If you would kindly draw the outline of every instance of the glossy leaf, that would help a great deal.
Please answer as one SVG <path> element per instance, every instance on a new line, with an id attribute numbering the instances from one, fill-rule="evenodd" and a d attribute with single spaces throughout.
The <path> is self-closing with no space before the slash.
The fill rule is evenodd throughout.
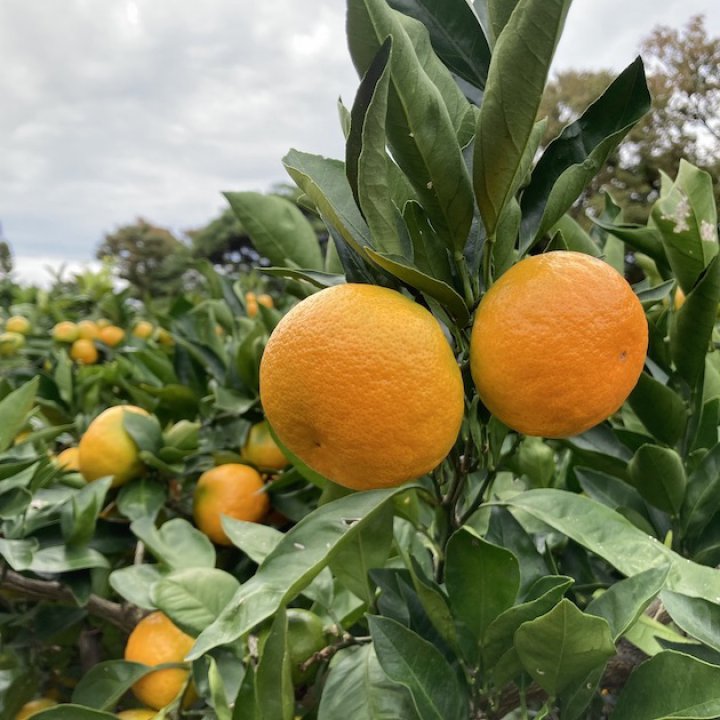
<path id="1" fill-rule="evenodd" d="M 582 613 L 571 601 L 564 599 L 545 615 L 522 624 L 515 634 L 514 644 L 521 661 L 527 671 L 541 687 L 554 696 L 570 685 L 584 679 L 594 668 L 603 664 L 615 654 L 615 648 L 607 620 Z"/>
<path id="2" fill-rule="evenodd" d="M 61 523 L 65 540 L 70 545 L 82 545 L 87 543 L 94 535 L 98 516 L 103 507 L 106 495 L 111 485 L 112 478 L 101 478 L 88 484 L 73 495 L 71 500 L 63 506 L 61 517 Z"/>
<path id="3" fill-rule="evenodd" d="M 89 709 L 76 704 L 61 704 L 53 707 L 33 715 L 36 720 L 116 720 L 116 715 L 96 710 Z"/>
<path id="4" fill-rule="evenodd" d="M 665 608 L 672 618 L 676 625 L 689 635 L 715 650 L 720 651 L 720 605 L 701 598 L 693 598 L 669 591 L 664 591 L 660 597 Z"/>
<path id="5" fill-rule="evenodd" d="M 148 517 L 154 519 L 162 508 L 167 498 L 166 489 L 157 481 L 147 478 L 139 478 L 123 486 L 118 493 L 117 500 L 118 509 L 124 516 L 133 521 Z"/>
<path id="6" fill-rule="evenodd" d="M 290 530 L 265 560 L 253 577 L 243 585 L 217 620 L 201 634 L 189 656 L 193 659 L 199 657 L 210 649 L 236 640 L 274 613 L 281 604 L 294 598 L 328 563 L 341 544 L 350 540 L 396 495 L 418 486 L 410 484 L 387 490 L 377 490 L 353 494 L 319 507 Z"/>
<path id="7" fill-rule="evenodd" d="M 643 424 L 653 436 L 665 443 L 672 446 L 679 440 L 685 429 L 688 415 L 686 406 L 681 397 L 671 389 L 643 371 L 638 381 L 628 400 L 631 407 Z"/>
<path id="8" fill-rule="evenodd" d="M 524 177 L 523 158 L 533 130 L 552 58 L 563 27 L 571 0 L 520 0 L 514 12 L 497 41 L 493 53 L 478 122 L 473 161 L 473 182 L 477 202 L 488 236 L 494 236 L 504 208 L 517 191 Z"/>
<path id="9" fill-rule="evenodd" d="M 258 720 L 293 720 L 294 698 L 290 661 L 287 646 L 287 615 L 283 608 L 276 614 L 269 632 L 262 645 L 261 657 L 257 667 L 255 679 L 255 690 L 257 701 Z"/>
<path id="10" fill-rule="evenodd" d="M 232 599 L 240 584 L 232 575 L 220 569 L 197 567 L 173 572 L 153 584 L 150 595 L 154 605 L 161 610 L 186 632 L 193 636 L 197 636 L 218 617 L 224 608 Z"/>
<path id="11" fill-rule="evenodd" d="M 650 96 L 647 88 L 642 60 L 638 58 L 627 67 L 577 121 L 567 126 L 560 135 L 547 148 L 538 162 L 529 185 L 524 191 L 522 200 L 523 220 L 521 235 L 521 252 L 527 251 L 535 241 L 558 222 L 579 196 L 582 190 L 603 165 L 609 155 L 629 131 L 650 108 Z"/>
<path id="12" fill-rule="evenodd" d="M 514 604 L 520 585 L 520 572 L 518 560 L 509 550 L 487 542 L 468 529 L 464 528 L 459 530 L 451 537 L 447 547 L 445 571 L 445 578 L 450 604 L 457 619 L 461 621 L 478 641 L 482 641 L 488 626 L 499 615 Z"/>
<path id="13" fill-rule="evenodd" d="M 705 359 L 716 320 L 717 307 L 720 303 L 720 256 L 715 256 L 698 279 L 697 283 L 687 295 L 684 303 L 674 316 L 670 334 L 670 346 L 671 356 L 678 370 L 691 386 L 695 386 L 702 374 L 705 364 Z"/>
<path id="14" fill-rule="evenodd" d="M 150 593 L 153 583 L 161 579 L 166 574 L 159 565 L 137 564 L 139 565 L 130 565 L 116 570 L 111 573 L 109 579 L 110 586 L 123 598 L 129 602 L 143 609 L 155 609 Z"/>
<path id="15" fill-rule="evenodd" d="M 644 663 L 634 671 L 619 696 L 613 715 L 613 720 L 663 720 L 670 718 L 689 720 L 712 720 L 720 715 L 720 667 L 710 665 L 684 654 L 672 651 L 667 651 L 659 654 Z"/>
<path id="16" fill-rule="evenodd" d="M 208 537 L 198 530 L 186 520 L 181 518 L 174 518 L 162 524 L 160 528 L 156 528 L 152 519 L 148 518 L 142 518 L 131 523 L 131 529 L 138 538 L 143 541 L 150 552 L 162 563 L 172 569 L 184 569 L 190 567 L 213 567 L 215 563 L 215 549 Z"/>
<path id="17" fill-rule="evenodd" d="M 291 263 L 298 267 L 319 270 L 323 270 L 323 260 L 315 231 L 296 205 L 285 198 L 252 192 L 233 192 L 224 194 L 233 211 L 250 237 L 259 253 L 276 265 L 283 265 Z"/>
<path id="18" fill-rule="evenodd" d="M 673 515 L 677 515 L 684 499 L 687 485 L 687 480 L 681 457 L 672 449 L 650 444 L 644 444 L 638 449 L 628 467 L 631 482 L 645 499 L 656 507 Z"/>
<path id="19" fill-rule="evenodd" d="M 408 692 L 404 687 L 390 680 L 380 666 L 372 643 L 342 650 L 333 659 L 320 701 L 317 720 L 335 720 L 340 717 L 346 720 L 390 720 L 390 718 L 403 718 L 403 720 L 417 720 L 417 716 Z"/>
<path id="20" fill-rule="evenodd" d="M 275 528 L 262 524 L 238 520 L 225 515 L 222 519 L 223 528 L 234 545 L 245 553 L 254 563 L 261 564 L 283 539 L 283 533 Z"/>
<path id="21" fill-rule="evenodd" d="M 651 568 L 636 575 L 621 581 L 613 585 L 592 601 L 584 611 L 589 614 L 602 617 L 608 622 L 612 636 L 615 642 L 634 624 L 647 607 L 662 589 L 668 576 L 669 566 L 662 566 L 655 568 Z"/>
<path id="22" fill-rule="evenodd" d="M 107 568 L 109 564 L 108 560 L 100 553 L 92 548 L 84 547 L 70 547 L 62 545 L 45 547 L 35 552 L 28 569 L 36 573 L 60 573 L 93 568 Z"/>
<path id="23" fill-rule="evenodd" d="M 716 444 L 704 457 L 689 477 L 688 486 L 685 502 L 680 512 L 681 528 L 688 537 L 698 537 L 715 514 L 720 508 L 720 444 Z"/>
<path id="24" fill-rule="evenodd" d="M 634 526 L 622 516 L 597 502 L 573 493 L 552 489 L 530 490 L 505 501 L 507 505 L 524 511 L 574 540 L 592 552 L 603 558 L 625 576 L 632 576 L 650 568 L 670 564 L 666 587 L 681 594 L 713 600 L 720 597 L 720 576 L 714 569 L 698 565 L 682 557 Z"/>
<path id="25" fill-rule="evenodd" d="M 114 706 L 133 684 L 150 672 L 151 668 L 143 664 L 121 660 L 108 660 L 100 663 L 91 668 L 79 681 L 73 692 L 72 700 L 79 705 L 83 705 L 100 710 L 108 710 Z"/>
<path id="26" fill-rule="evenodd" d="M 0 403 L 0 416 L 3 420 L 0 424 L 0 452 L 4 452 L 12 443 L 14 439 L 24 426 L 28 415 L 32 410 L 40 379 L 36 377 L 5 396 Z"/>
<path id="27" fill-rule="evenodd" d="M 390 679 L 408 689 L 420 720 L 467 720 L 468 706 L 466 689 L 459 683 L 457 674 L 434 646 L 395 620 L 371 615 L 368 619 L 375 649 L 380 665 Z"/>

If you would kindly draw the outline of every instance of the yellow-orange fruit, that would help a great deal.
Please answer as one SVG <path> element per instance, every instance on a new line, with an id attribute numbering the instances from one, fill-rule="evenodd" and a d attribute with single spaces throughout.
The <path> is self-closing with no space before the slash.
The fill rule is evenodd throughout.
<path id="1" fill-rule="evenodd" d="M 154 329 L 153 324 L 146 320 L 142 320 L 137 322 L 133 328 L 132 333 L 135 337 L 142 339 L 149 339 L 153 335 Z"/>
<path id="2" fill-rule="evenodd" d="M 250 299 L 246 301 L 246 310 L 248 317 L 252 318 L 256 316 L 258 312 L 259 307 L 258 306 L 258 301 L 255 299 Z"/>
<path id="3" fill-rule="evenodd" d="M 168 347 L 174 345 L 174 339 L 172 335 L 169 331 L 164 328 L 158 328 L 155 335 L 157 342 L 161 345 Z"/>
<path id="4" fill-rule="evenodd" d="M 685 302 L 686 298 L 685 294 L 682 289 L 678 286 L 675 292 L 674 299 L 674 309 L 679 310 Z"/>
<path id="5" fill-rule="evenodd" d="M 115 347 L 123 341 L 125 337 L 125 331 L 120 327 L 113 325 L 109 325 L 99 330 L 99 339 L 105 344 L 110 347 Z"/>
<path id="6" fill-rule="evenodd" d="M 73 342 L 70 351 L 71 358 L 77 362 L 84 365 L 95 364 L 98 360 L 98 352 L 93 341 L 89 339 L 82 339 L 82 338 Z"/>
<path id="7" fill-rule="evenodd" d="M 98 338 L 99 334 L 99 327 L 93 320 L 82 320 L 77 324 L 78 334 L 79 338 L 91 340 Z"/>
<path id="8" fill-rule="evenodd" d="M 156 711 L 148 709 L 132 709 L 123 711 L 117 714 L 117 717 L 123 720 L 152 720 L 156 715 Z"/>
<path id="9" fill-rule="evenodd" d="M 68 321 L 62 321 L 53 326 L 52 335 L 53 339 L 59 342 L 71 343 L 78 339 L 79 335 L 77 326 L 74 322 Z"/>
<path id="10" fill-rule="evenodd" d="M 29 333 L 31 329 L 30 321 L 24 316 L 15 315 L 7 319 L 5 326 L 5 330 L 9 332 L 13 332 L 25 335 Z"/>
<path id="11" fill-rule="evenodd" d="M 56 459 L 56 464 L 65 471 L 80 472 L 79 456 L 79 447 L 69 447 L 59 453 Z"/>
<path id="12" fill-rule="evenodd" d="M 267 344 L 260 366 L 260 393 L 266 416 L 283 445 L 317 472 L 342 485 L 361 490 L 399 485 L 431 471 L 445 458 L 455 442 L 463 418 L 464 394 L 461 374 L 451 348 L 437 320 L 428 311 L 398 292 L 372 285 L 346 284 L 325 289 L 300 302 L 280 321 Z"/>
<path id="13" fill-rule="evenodd" d="M 257 303 L 264 306 L 268 308 L 274 308 L 274 303 L 273 298 L 268 294 L 262 294 L 257 297 Z"/>
<path id="14" fill-rule="evenodd" d="M 142 663 L 149 666 L 153 666 L 165 663 L 182 663 L 194 643 L 193 638 L 181 631 L 167 616 L 160 612 L 154 612 L 141 620 L 132 631 L 127 642 L 124 655 L 126 661 Z M 133 694 L 143 703 L 151 708 L 160 709 L 177 697 L 187 680 L 190 671 L 180 668 L 172 668 L 153 672 L 138 680 L 132 687 Z"/>
<path id="15" fill-rule="evenodd" d="M 270 432 L 269 425 L 265 420 L 252 426 L 242 450 L 242 459 L 263 470 L 278 471 L 287 466 L 288 460 L 275 442 Z"/>
<path id="16" fill-rule="evenodd" d="M 509 427 L 528 435 L 558 438 L 576 435 L 605 420 L 621 406 L 635 385 L 643 368 L 648 340 L 647 323 L 642 306 L 625 279 L 607 263 L 582 253 L 559 251 L 526 258 L 509 269 L 486 293 L 476 312 L 471 339 L 471 371 L 481 399 L 491 412 Z"/>
<path id="17" fill-rule="evenodd" d="M 15 716 L 15 720 L 27 720 L 35 715 L 48 708 L 58 705 L 56 700 L 49 698 L 40 698 L 27 702 Z"/>
<path id="18" fill-rule="evenodd" d="M 106 318 L 99 318 L 96 322 L 98 329 L 102 329 L 109 326 L 113 324 L 112 321 Z"/>
<path id="19" fill-rule="evenodd" d="M 79 451 L 80 471 L 88 482 L 111 475 L 113 487 L 122 485 L 141 474 L 143 466 L 139 456 L 139 449 L 123 425 L 124 413 L 130 412 L 148 416 L 147 412 L 141 408 L 130 405 L 120 405 L 105 410 L 92 421 L 79 442 Z"/>
<path id="20" fill-rule="evenodd" d="M 25 336 L 16 332 L 8 331 L 6 332 L 0 333 L 0 355 L 5 356 L 9 356 L 13 355 L 26 344 Z"/>
<path id="21" fill-rule="evenodd" d="M 193 513 L 197 527 L 215 543 L 228 546 L 232 544 L 222 526 L 221 519 L 223 515 L 250 522 L 260 522 L 266 515 L 270 507 L 269 497 L 264 490 L 264 484 L 260 475 L 254 468 L 238 463 L 229 463 L 212 468 L 201 475 L 197 483 L 194 494 Z"/>

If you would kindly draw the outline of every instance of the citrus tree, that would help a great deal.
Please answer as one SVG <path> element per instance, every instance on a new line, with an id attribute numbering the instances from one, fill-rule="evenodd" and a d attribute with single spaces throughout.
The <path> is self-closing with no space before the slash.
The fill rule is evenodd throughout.
<path id="1" fill-rule="evenodd" d="M 0 697 L 10 718 L 27 701 L 56 689 L 36 718 L 193 717 L 223 720 L 565 718 L 713 718 L 720 715 L 719 439 L 720 409 L 717 314 L 720 292 L 716 209 L 710 176 L 685 162 L 664 185 L 646 226 L 628 224 L 610 195 L 590 234 L 565 214 L 610 153 L 650 106 L 641 60 L 635 61 L 537 157 L 545 123 L 535 117 L 570 0 L 475 1 L 348 0 L 348 42 L 361 81 L 352 107 L 339 106 L 347 156 L 339 161 L 292 150 L 283 162 L 302 193 L 299 203 L 324 221 L 331 241 L 321 246 L 313 226 L 291 201 L 253 193 L 229 193 L 227 201 L 287 292 L 277 303 L 246 295 L 242 285 L 204 265 L 205 295 L 180 297 L 162 311 L 171 341 L 130 335 L 114 348 L 97 342 L 103 363 L 81 365 L 29 327 L 9 356 L 2 405 L 0 508 L 5 602 L 9 606 Z M 77 473 L 44 454 L 79 440 Z M 628 251 L 645 275 L 633 288 L 622 278 Z"/>

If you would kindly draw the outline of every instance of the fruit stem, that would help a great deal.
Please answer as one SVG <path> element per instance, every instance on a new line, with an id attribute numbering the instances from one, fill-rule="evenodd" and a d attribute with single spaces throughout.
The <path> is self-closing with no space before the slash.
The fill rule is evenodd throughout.
<path id="1" fill-rule="evenodd" d="M 475 300 L 470 277 L 465 256 L 463 252 L 457 252 L 455 255 L 456 264 L 462 280 L 464 295 L 464 299 L 468 309 L 472 310 Z"/>
<path id="2" fill-rule="evenodd" d="M 487 292 L 493 283 L 493 277 L 492 262 L 493 250 L 496 240 L 495 234 L 488 236 L 483 251 L 482 264 L 484 288 L 485 292 Z"/>

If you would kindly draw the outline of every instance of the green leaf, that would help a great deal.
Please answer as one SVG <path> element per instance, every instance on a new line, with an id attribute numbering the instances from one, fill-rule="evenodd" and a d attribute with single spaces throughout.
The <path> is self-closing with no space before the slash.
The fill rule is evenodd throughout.
<path id="1" fill-rule="evenodd" d="M 515 634 L 514 642 L 518 655 L 526 670 L 541 687 L 553 697 L 570 685 L 584 679 L 590 672 L 615 654 L 615 648 L 607 620 L 582 613 L 570 600 L 564 599 L 545 615 L 522 624 Z"/>
<path id="2" fill-rule="evenodd" d="M 108 660 L 95 665 L 82 676 L 73 692 L 72 701 L 77 704 L 100 710 L 108 710 L 114 707 L 121 698 L 136 682 L 153 670 L 144 664 L 120 660 Z"/>
<path id="3" fill-rule="evenodd" d="M 633 672 L 619 696 L 613 715 L 613 720 L 664 720 L 670 718 L 689 720 L 712 720 L 720 716 L 720 668 L 675 651 L 666 651 L 659 654 L 644 663 Z"/>
<path id="4" fill-rule="evenodd" d="M 461 685 L 455 672 L 440 652 L 431 644 L 395 620 L 378 616 L 370 616 L 368 620 L 375 649 L 380 665 L 391 680 L 408 688 L 420 720 L 468 720 L 468 702 L 466 689 Z"/>
<path id="5" fill-rule="evenodd" d="M 524 177 L 523 157 L 532 134 L 550 66 L 571 0 L 520 0 L 495 45 L 478 122 L 473 165 L 473 180 L 477 202 L 488 236 L 494 235 L 504 208 L 517 191 Z"/>
<path id="6" fill-rule="evenodd" d="M 358 253 L 363 254 L 363 247 L 371 245 L 369 229 L 356 204 L 345 171 L 344 165 L 341 161 L 301 152 L 293 149 L 282 160 L 287 171 L 294 181 L 313 202 L 322 216 L 336 229 L 344 241 Z"/>
<path id="7" fill-rule="evenodd" d="M 231 720 L 232 714 L 228 700 L 224 681 L 219 669 L 218 664 L 212 656 L 206 656 L 208 663 L 208 682 L 211 698 L 211 705 L 214 710 L 218 720 Z"/>
<path id="8" fill-rule="evenodd" d="M 642 59 L 638 58 L 625 69 L 579 119 L 566 127 L 557 139 L 551 142 L 538 162 L 529 185 L 524 191 L 522 200 L 523 220 L 521 235 L 521 253 L 526 252 L 534 242 L 558 222 L 575 201 L 585 186 L 599 170 L 622 139 L 650 108 L 651 99 L 647 87 Z"/>
<path id="9" fill-rule="evenodd" d="M 319 270 L 323 270 L 323 260 L 316 234 L 309 222 L 295 204 L 282 197 L 251 192 L 232 192 L 225 195 L 234 213 L 239 219 L 259 253 L 276 265 L 292 264 L 298 267 Z"/>
<path id="10" fill-rule="evenodd" d="M 374 516 L 355 536 L 352 540 L 344 543 L 337 551 L 330 565 L 333 575 L 348 589 L 369 606 L 374 602 L 375 590 L 369 579 L 369 570 L 383 567 L 391 548 L 393 537 L 393 508 L 389 504 Z"/>
<path id="11" fill-rule="evenodd" d="M 462 327 L 469 319 L 469 311 L 462 298 L 451 286 L 422 272 L 400 257 L 379 253 L 369 248 L 365 248 L 366 255 L 378 265 L 410 286 L 415 288 L 438 300 L 450 313 Z"/>
<path id="12" fill-rule="evenodd" d="M 391 7 L 421 22 L 428 30 L 433 48 L 439 57 L 451 72 L 480 90 L 484 88 L 487 77 L 491 54 L 488 41 L 469 5 L 465 2 L 447 2 L 447 0 L 387 0 Z"/>
<path id="13" fill-rule="evenodd" d="M 134 412 L 126 412 L 123 413 L 123 426 L 132 439 L 140 450 L 155 454 L 161 448 L 163 443 L 162 432 L 159 422 L 154 416 L 147 416 Z"/>
<path id="14" fill-rule="evenodd" d="M 678 453 L 672 449 L 650 444 L 645 444 L 638 449 L 628 467 L 630 480 L 644 498 L 654 506 L 673 515 L 677 515 L 684 500 L 687 484 L 687 480 L 682 460 Z"/>
<path id="15" fill-rule="evenodd" d="M 319 507 L 293 527 L 267 557 L 254 576 L 242 586 L 232 601 L 216 621 L 202 633 L 190 654 L 191 660 L 199 657 L 213 647 L 232 642 L 245 634 L 274 613 L 280 605 L 291 600 L 325 567 L 342 544 L 349 541 L 396 495 L 418 487 L 414 484 L 407 484 L 397 488 L 352 494 Z"/>
<path id="16" fill-rule="evenodd" d="M 680 513 L 681 529 L 684 535 L 693 538 L 698 537 L 707 526 L 711 519 L 720 508 L 720 444 L 716 444 L 703 458 L 689 478 L 685 501 Z"/>
<path id="17" fill-rule="evenodd" d="M 628 400 L 631 407 L 643 424 L 654 437 L 669 445 L 673 445 L 681 438 L 686 426 L 688 414 L 686 406 L 681 397 L 669 388 L 643 371 L 638 381 Z"/>
<path id="18" fill-rule="evenodd" d="M 652 225 L 645 226 L 629 223 L 623 223 L 615 224 L 591 217 L 593 223 L 606 232 L 621 240 L 634 249 L 649 256 L 658 266 L 669 270 L 667 260 L 658 229 Z"/>
<path id="19" fill-rule="evenodd" d="M 356 647 L 352 647 L 339 651 L 333 659 L 321 697 L 317 720 L 336 720 L 340 718 L 347 720 L 390 720 L 390 718 L 403 718 L 403 720 L 417 720 L 417 716 L 407 690 L 389 679 L 380 666 L 372 643 Z"/>
<path id="20" fill-rule="evenodd" d="M 178 518 L 167 521 L 158 529 L 151 518 L 147 517 L 134 521 L 130 526 L 132 531 L 146 546 L 156 559 L 170 568 L 179 570 L 191 567 L 215 567 L 215 549 L 208 537 L 195 528 L 186 519 Z"/>
<path id="21" fill-rule="evenodd" d="M 132 565 L 113 571 L 109 577 L 109 583 L 115 592 L 129 602 L 141 608 L 151 610 L 156 608 L 150 598 L 150 591 L 153 583 L 163 577 L 164 573 L 160 570 L 158 565 Z"/>
<path id="22" fill-rule="evenodd" d="M 40 377 L 35 378 L 6 395 L 0 402 L 0 416 L 3 420 L 0 424 L 0 452 L 3 452 L 9 448 L 17 434 L 22 430 L 33 407 Z"/>
<path id="23" fill-rule="evenodd" d="M 345 276 L 337 273 L 323 272 L 312 270 L 277 267 L 269 267 L 262 270 L 263 273 L 271 276 L 303 281 L 321 289 L 344 283 L 346 282 Z"/>
<path id="24" fill-rule="evenodd" d="M 565 242 L 565 249 L 570 251 L 581 252 L 596 257 L 600 257 L 602 253 L 597 245 L 590 236 L 574 218 L 565 213 L 555 224 L 550 230 L 551 236 L 560 231 Z"/>
<path id="25" fill-rule="evenodd" d="M 651 219 L 660 232 L 666 255 L 672 271 L 686 295 L 692 290 L 714 253 L 708 253 L 704 239 L 717 246 L 717 212 L 714 199 L 713 180 L 709 173 L 699 169 L 683 159 L 680 164 L 677 178 L 668 193 L 662 195 L 652 208 Z"/>
<path id="26" fill-rule="evenodd" d="M 461 621 L 480 643 L 490 623 L 499 615 L 514 604 L 520 585 L 520 571 L 518 561 L 511 551 L 487 542 L 466 528 L 462 528 L 453 534 L 448 543 L 446 556 L 445 577 L 450 604 L 457 619 Z"/>
<path id="27" fill-rule="evenodd" d="M 94 549 L 86 547 L 79 547 L 73 548 L 63 545 L 47 547 L 35 552 L 30 565 L 27 569 L 37 573 L 49 573 L 53 574 L 93 568 L 107 568 L 109 564 L 107 559 Z"/>
<path id="28" fill-rule="evenodd" d="M 351 128 L 346 144 L 346 173 L 356 201 L 365 218 L 376 248 L 381 251 L 402 256 L 408 256 L 408 241 L 400 236 L 399 212 L 392 200 L 388 169 L 390 161 L 386 151 L 386 125 L 388 90 L 390 79 L 389 65 L 393 38 L 387 37 L 360 83 L 351 114 Z"/>
<path id="29" fill-rule="evenodd" d="M 438 85 L 439 80 L 429 74 L 436 71 L 445 79 L 444 89 L 452 82 L 454 100 L 461 93 L 446 70 L 430 64 L 431 51 L 425 28 L 418 23 L 391 10 L 384 0 L 348 0 L 348 37 L 351 56 L 358 71 L 363 74 L 369 66 L 367 48 L 378 47 L 389 34 L 393 39 L 388 107 L 387 135 L 393 158 L 413 185 L 440 236 L 448 247 L 461 251 L 464 247 L 473 217 L 473 199 L 472 188 L 458 138 L 458 125 L 472 109 L 463 97 L 459 102 L 460 116 L 450 108 Z M 426 46 L 427 54 L 421 52 Z"/>
<path id="30" fill-rule="evenodd" d="M 720 652 L 720 605 L 701 598 L 693 598 L 669 591 L 664 591 L 661 596 L 662 603 L 676 625 L 689 635 Z"/>
<path id="31" fill-rule="evenodd" d="M 175 571 L 154 583 L 149 594 L 153 604 L 167 615 L 186 632 L 192 636 L 197 636 L 218 617 L 224 608 L 232 599 L 240 584 L 234 577 L 225 571 L 213 568 L 196 567 L 188 569 Z"/>
<path id="32" fill-rule="evenodd" d="M 167 498 L 166 490 L 158 481 L 148 478 L 139 478 L 123 486 L 118 493 L 117 502 L 118 510 L 126 517 L 132 521 L 148 518 L 154 519 L 164 504 Z"/>
<path id="33" fill-rule="evenodd" d="M 38 545 L 38 541 L 34 538 L 27 540 L 13 540 L 0 538 L 0 555 L 11 568 L 17 571 L 22 571 L 27 569 L 31 566 L 33 555 Z"/>
<path id="34" fill-rule="evenodd" d="M 674 315 L 670 333 L 670 345 L 671 357 L 680 374 L 694 387 L 702 376 L 706 356 L 716 321 L 717 308 L 720 303 L 720 256 L 716 256 L 700 276 L 696 284 L 686 296 L 685 302 Z"/>
<path id="35" fill-rule="evenodd" d="M 106 495 L 112 483 L 112 478 L 101 478 L 88 484 L 73 495 L 70 501 L 63 506 L 61 513 L 61 525 L 65 541 L 70 545 L 83 545 L 90 541 L 95 532 L 97 518 L 103 507 Z"/>
<path id="36" fill-rule="evenodd" d="M 519 1 L 520 0 L 487 0 L 487 12 L 490 25 L 493 44 L 497 41 L 508 22 Z"/>
<path id="37" fill-rule="evenodd" d="M 233 544 L 246 554 L 256 564 L 260 565 L 277 546 L 284 537 L 284 533 L 272 527 L 257 523 L 238 520 L 225 515 L 222 519 L 223 528 Z"/>
<path id="38" fill-rule="evenodd" d="M 682 557 L 634 526 L 621 515 L 590 499 L 569 492 L 552 489 L 530 490 L 507 500 L 503 504 L 522 510 L 574 540 L 592 552 L 603 558 L 624 575 L 632 576 L 651 568 L 670 564 L 670 570 L 666 585 L 668 589 L 685 595 L 713 600 L 720 597 L 720 575 L 714 569 L 698 565 Z"/>
<path id="39" fill-rule="evenodd" d="M 287 631 L 288 627 L 286 611 L 282 609 L 276 614 L 269 633 L 263 644 L 255 678 L 255 690 L 259 720 L 293 720 L 294 696 L 291 674 L 290 659 L 287 646 Z"/>
<path id="40" fill-rule="evenodd" d="M 485 634 L 485 639 L 482 650 L 486 665 L 491 668 L 497 663 L 503 654 L 513 647 L 513 639 L 516 631 L 524 623 L 547 613 L 561 600 L 565 592 L 573 583 L 572 578 L 561 576 L 548 576 L 541 581 L 544 591 L 533 598 L 507 609 L 496 617 L 489 625 Z"/>
<path id="41" fill-rule="evenodd" d="M 612 636 L 615 642 L 633 625 L 651 602 L 663 588 L 669 572 L 669 565 L 649 569 L 634 576 L 623 580 L 613 585 L 590 603 L 584 611 L 588 614 L 604 618 L 608 622 Z"/>

